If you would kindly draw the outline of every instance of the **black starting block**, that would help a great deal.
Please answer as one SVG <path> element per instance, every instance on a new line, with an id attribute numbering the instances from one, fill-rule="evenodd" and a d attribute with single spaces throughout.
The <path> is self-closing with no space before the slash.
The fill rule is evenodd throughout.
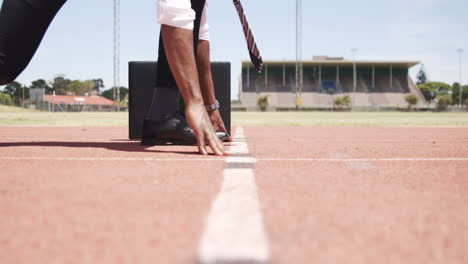
<path id="1" fill-rule="evenodd" d="M 142 126 L 144 118 L 147 113 L 152 101 L 154 89 L 157 89 L 156 84 L 156 76 L 157 62 L 129 62 L 129 138 L 132 140 L 141 140 Z M 220 104 L 220 114 L 229 133 L 231 134 L 231 67 L 229 62 L 211 62 L 211 68 L 216 97 Z M 163 105 L 156 107 L 164 107 Z"/>

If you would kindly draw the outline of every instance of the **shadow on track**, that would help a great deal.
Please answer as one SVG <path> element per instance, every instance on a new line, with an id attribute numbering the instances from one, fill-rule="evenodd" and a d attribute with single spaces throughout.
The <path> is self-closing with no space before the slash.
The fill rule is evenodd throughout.
<path id="1" fill-rule="evenodd" d="M 110 142 L 0 142 L 0 148 L 5 147 L 56 147 L 79 148 L 101 148 L 110 150 L 114 151 L 148 153 L 170 153 L 186 155 L 201 155 L 196 151 L 183 151 L 169 150 L 153 149 L 159 147 L 167 149 L 168 148 L 174 147 L 177 145 L 166 145 L 160 146 L 149 147 L 140 145 L 140 143 L 134 141 L 120 142 L 112 141 Z M 192 147 L 196 150 L 196 145 Z"/>

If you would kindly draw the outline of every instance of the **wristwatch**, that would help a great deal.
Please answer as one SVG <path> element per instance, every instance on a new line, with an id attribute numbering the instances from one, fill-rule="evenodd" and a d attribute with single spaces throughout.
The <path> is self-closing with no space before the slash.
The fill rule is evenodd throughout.
<path id="1" fill-rule="evenodd" d="M 220 108 L 220 105 L 218 101 L 216 100 L 214 104 L 209 105 L 205 105 L 206 110 L 209 111 L 216 110 Z"/>

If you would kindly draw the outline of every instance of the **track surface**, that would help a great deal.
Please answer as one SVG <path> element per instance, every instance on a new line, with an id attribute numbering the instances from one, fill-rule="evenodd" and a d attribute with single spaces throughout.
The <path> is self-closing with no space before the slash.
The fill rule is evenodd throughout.
<path id="1" fill-rule="evenodd" d="M 468 263 L 468 145 L 468 128 L 434 128 L 268 127 L 248 127 L 244 129 L 250 154 L 257 159 L 251 164 L 255 177 L 269 251 L 269 263 Z M 226 158 L 196 156 L 194 147 L 171 146 L 143 148 L 136 142 L 125 141 L 127 128 L 33 127 L 0 127 L 0 263 L 197 263 L 200 241 L 206 226 L 205 220 L 222 185 Z"/>

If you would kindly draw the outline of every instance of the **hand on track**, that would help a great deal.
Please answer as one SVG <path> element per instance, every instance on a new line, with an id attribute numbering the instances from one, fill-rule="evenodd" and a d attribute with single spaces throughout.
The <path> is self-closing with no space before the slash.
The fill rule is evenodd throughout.
<path id="1" fill-rule="evenodd" d="M 187 121 L 192 129 L 197 139 L 197 143 L 200 154 L 204 155 L 208 155 L 208 152 L 206 146 L 209 145 L 215 155 L 219 156 L 230 155 L 224 149 L 224 147 L 221 142 L 216 135 L 211 121 L 205 108 L 203 104 L 193 104 L 186 107 L 186 111 L 185 112 Z"/>

